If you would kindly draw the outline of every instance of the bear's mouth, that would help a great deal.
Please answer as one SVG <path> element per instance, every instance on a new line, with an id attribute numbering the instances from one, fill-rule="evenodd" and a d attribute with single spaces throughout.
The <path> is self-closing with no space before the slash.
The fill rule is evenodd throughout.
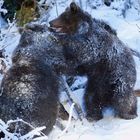
<path id="1" fill-rule="evenodd" d="M 61 34 L 66 34 L 68 32 L 69 28 L 65 26 L 62 25 L 61 27 L 60 25 L 58 26 L 50 24 L 48 28 L 50 32 Z"/>
<path id="2" fill-rule="evenodd" d="M 61 27 L 55 27 L 49 26 L 51 27 L 48 27 L 50 32 L 56 33 L 60 35 L 70 34 L 72 31 L 69 31 L 71 30 L 67 27 L 64 27 L 66 28 L 59 26 Z"/>
<path id="3" fill-rule="evenodd" d="M 49 30 L 52 32 L 58 33 L 61 32 L 62 28 L 60 27 L 51 27 L 50 25 Z"/>
<path id="4" fill-rule="evenodd" d="M 52 26 L 51 23 L 49 27 L 48 27 L 51 32 L 58 33 L 64 33 L 62 31 L 63 27 L 61 26 Z"/>

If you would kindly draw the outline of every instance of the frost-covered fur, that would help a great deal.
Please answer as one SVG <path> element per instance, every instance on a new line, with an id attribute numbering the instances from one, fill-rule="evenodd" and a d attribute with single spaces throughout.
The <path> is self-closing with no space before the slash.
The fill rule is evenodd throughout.
<path id="1" fill-rule="evenodd" d="M 56 36 L 61 44 L 63 45 L 64 49 L 64 53 L 68 64 L 72 66 L 76 70 L 75 74 L 83 75 L 87 75 L 88 81 L 84 97 L 85 107 L 87 115 L 87 119 L 92 120 L 98 120 L 102 118 L 102 111 L 104 107 L 112 106 L 114 108 L 116 115 L 122 118 L 127 119 L 134 119 L 137 115 L 137 101 L 136 97 L 133 93 L 133 89 L 135 84 L 136 78 L 136 73 L 135 64 L 130 50 L 125 46 L 123 42 L 120 41 L 116 34 L 109 31 L 97 20 L 93 19 L 89 14 L 83 11 L 74 3 L 72 3 L 69 8 L 56 19 L 50 22 L 51 28 L 56 27 L 54 28 L 60 27 L 59 32 L 56 33 Z M 64 30 L 62 25 L 69 20 L 74 22 L 78 22 L 68 26 L 69 30 L 72 25 L 76 25 L 75 32 L 66 32 L 64 25 Z M 89 24 L 88 31 L 85 33 L 79 33 L 80 24 L 84 25 Z M 73 20 L 73 17 L 78 18 L 78 20 Z M 81 31 L 86 31 L 82 25 L 83 30 Z M 63 18 L 68 15 L 68 17 Z M 85 27 L 87 30 L 87 25 Z"/>
<path id="2" fill-rule="evenodd" d="M 47 26 L 43 25 L 33 24 L 28 24 L 25 29 L 23 29 L 21 37 L 19 44 L 15 50 L 12 58 L 13 63 L 17 63 L 21 64 L 24 63 L 28 65 L 31 62 L 29 61 L 38 60 L 42 62 L 46 65 L 50 66 L 57 74 L 65 73 L 68 69 L 65 62 L 65 58 L 63 54 L 63 47 L 58 44 L 56 37 L 49 33 L 48 30 Z"/>
<path id="3" fill-rule="evenodd" d="M 57 116 L 57 112 L 58 90 L 58 85 L 56 76 L 54 74 L 51 69 L 40 62 L 33 62 L 33 63 L 27 66 L 25 65 L 21 65 L 17 64 L 13 65 L 7 73 L 2 82 L 2 94 L 0 97 L 0 117 L 3 121 L 7 122 L 7 121 L 12 119 L 14 120 L 18 118 L 22 119 L 35 127 L 47 126 L 44 132 L 47 134 L 51 131 L 55 122 Z M 28 128 L 28 126 L 21 123 L 17 129 L 17 132 L 19 132 L 22 134 L 26 134 L 32 128 Z M 13 129 L 12 125 L 10 128 L 12 132 L 16 131 L 16 125 Z"/>
<path id="4" fill-rule="evenodd" d="M 51 131 L 56 120 L 58 109 L 58 78 L 57 74 L 59 74 L 65 69 L 64 58 L 62 51 L 62 47 L 57 45 L 54 38 L 50 35 L 48 33 L 46 28 L 38 25 L 35 27 L 29 26 L 28 28 L 23 30 L 19 44 L 15 50 L 13 54 L 12 62 L 13 61 L 12 66 L 3 78 L 1 87 L 0 106 L 0 118 L 5 121 L 19 118 L 29 123 L 35 127 L 46 126 L 44 133 L 47 134 Z M 12 126 L 10 127 L 11 131 L 20 131 L 21 134 L 25 134 L 29 131 L 28 127 L 22 123 L 20 123 L 18 128 Z"/>

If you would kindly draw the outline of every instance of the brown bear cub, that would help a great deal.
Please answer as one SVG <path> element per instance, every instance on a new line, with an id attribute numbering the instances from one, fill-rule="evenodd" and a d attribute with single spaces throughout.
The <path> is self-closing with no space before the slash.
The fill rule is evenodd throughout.
<path id="1" fill-rule="evenodd" d="M 59 82 L 58 79 L 58 75 L 65 70 L 64 56 L 63 54 L 62 47 L 57 44 L 51 35 L 50 36 L 45 26 L 31 25 L 22 31 L 20 40 L 18 45 L 13 54 L 12 62 L 13 62 L 12 66 L 7 72 L 2 81 L 1 87 L 0 106 L 0 117 L 3 121 L 7 122 L 7 121 L 12 119 L 14 120 L 18 118 L 23 120 L 27 122 L 36 127 L 46 126 L 46 128 L 43 132 L 46 134 L 49 134 L 55 124 L 58 112 L 58 105 L 59 97 L 58 99 L 59 94 L 58 87 Z M 18 126 L 13 125 L 9 127 L 10 131 L 19 133 L 22 135 L 26 134 L 31 129 L 25 124 L 21 122 L 14 124 Z"/>
<path id="2" fill-rule="evenodd" d="M 91 121 L 96 120 L 102 119 L 103 116 L 102 113 L 104 107 L 113 107 L 117 116 L 124 119 L 133 119 L 137 117 L 137 101 L 136 97 L 133 92 L 134 87 L 136 79 L 136 74 L 135 63 L 130 50 L 125 45 L 117 36 L 115 31 L 109 25 L 104 22 L 94 19 L 87 13 L 78 7 L 75 3 L 71 3 L 69 7 L 57 18 L 50 22 L 50 28 L 51 30 L 57 38 L 59 42 L 63 47 L 64 54 L 68 64 L 75 69 L 75 75 L 86 75 L 88 79 L 87 85 L 84 97 L 85 106 L 87 119 Z"/>

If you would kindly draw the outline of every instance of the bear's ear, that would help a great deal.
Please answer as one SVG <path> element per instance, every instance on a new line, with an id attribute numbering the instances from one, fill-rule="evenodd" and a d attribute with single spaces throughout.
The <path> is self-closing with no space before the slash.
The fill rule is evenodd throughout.
<path id="1" fill-rule="evenodd" d="M 71 12 L 75 14 L 78 10 L 78 7 L 75 2 L 73 2 L 70 4 L 70 8 Z"/>

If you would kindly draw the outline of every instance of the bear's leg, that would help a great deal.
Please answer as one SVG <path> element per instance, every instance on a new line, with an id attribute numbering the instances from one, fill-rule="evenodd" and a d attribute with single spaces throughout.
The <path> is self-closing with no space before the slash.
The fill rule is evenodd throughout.
<path id="1" fill-rule="evenodd" d="M 124 119 L 133 119 L 137 117 L 137 99 L 135 95 L 131 92 L 129 93 L 125 93 L 121 94 L 123 93 L 118 93 L 114 95 L 113 100 L 113 106 L 115 110 L 117 116 Z"/>
<path id="2" fill-rule="evenodd" d="M 99 120 L 103 118 L 102 111 L 102 107 L 100 103 L 99 99 L 94 96 L 94 98 L 89 92 L 89 94 L 85 94 L 84 99 L 85 104 L 86 116 L 87 120 L 90 121 Z"/>
<path id="3" fill-rule="evenodd" d="M 87 120 L 91 121 L 98 120 L 99 120 L 103 118 L 102 111 L 102 107 L 101 100 L 99 96 L 97 87 L 94 87 L 93 81 L 88 79 L 88 82 L 85 95 L 84 96 L 84 103 L 86 112 L 86 116 Z"/>

